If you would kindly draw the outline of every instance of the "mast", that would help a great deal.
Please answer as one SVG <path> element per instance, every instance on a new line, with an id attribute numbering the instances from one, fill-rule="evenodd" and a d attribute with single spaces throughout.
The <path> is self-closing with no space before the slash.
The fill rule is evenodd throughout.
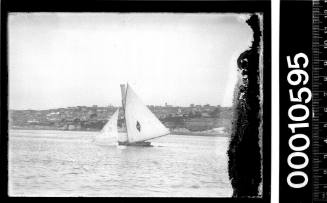
<path id="1" fill-rule="evenodd" d="M 125 110 L 126 96 L 126 92 L 127 88 L 125 88 L 125 84 L 120 84 L 121 89 L 122 101 L 122 105 L 124 112 Z"/>
<path id="2" fill-rule="evenodd" d="M 128 139 L 128 132 L 126 122 L 125 106 L 126 104 L 126 97 L 128 85 L 128 82 L 126 86 L 124 85 L 126 84 L 120 84 L 121 89 L 122 101 L 122 106 L 124 118 L 124 122 L 123 124 L 126 130 L 127 136 L 127 141 Z"/>

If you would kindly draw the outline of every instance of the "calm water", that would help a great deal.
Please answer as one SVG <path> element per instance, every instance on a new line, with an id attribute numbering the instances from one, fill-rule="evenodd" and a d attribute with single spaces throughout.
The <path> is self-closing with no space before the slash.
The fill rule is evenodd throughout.
<path id="1" fill-rule="evenodd" d="M 92 142 L 98 133 L 90 132 L 44 131 L 22 130 L 11 130 L 9 137 L 9 195 L 18 196 L 162 196 L 187 196 L 230 197 L 233 192 L 228 179 L 226 150 L 228 143 L 228 137 L 213 137 L 170 135 L 152 141 L 153 147 L 128 147 L 116 146 L 114 140 L 98 137 L 96 142 Z"/>

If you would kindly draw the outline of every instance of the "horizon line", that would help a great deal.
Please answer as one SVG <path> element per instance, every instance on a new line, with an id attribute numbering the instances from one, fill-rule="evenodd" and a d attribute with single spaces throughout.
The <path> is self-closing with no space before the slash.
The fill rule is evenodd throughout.
<path id="1" fill-rule="evenodd" d="M 39 109 L 25 108 L 24 109 L 8 108 L 8 110 L 22 110 L 20 111 L 29 110 L 43 111 L 45 110 L 62 109 L 72 108 L 81 107 L 92 107 L 96 106 L 97 108 L 102 107 L 100 108 L 106 107 L 110 107 L 121 108 L 121 105 L 118 106 L 109 104 L 109 105 L 104 106 L 100 106 L 95 104 L 93 105 L 88 106 L 84 105 L 69 106 L 63 107 L 56 107 L 43 109 Z M 181 105 L 177 105 L 167 104 L 167 106 L 165 105 L 146 105 L 147 107 L 150 106 L 167 107 L 191 107 L 191 104 L 186 106 Z M 219 104 L 215 105 L 207 104 L 200 105 L 202 104 L 194 104 L 194 107 L 199 106 L 203 106 L 208 105 L 212 107 L 218 107 L 218 106 L 226 108 L 232 107 L 234 105 L 228 106 L 224 106 Z"/>

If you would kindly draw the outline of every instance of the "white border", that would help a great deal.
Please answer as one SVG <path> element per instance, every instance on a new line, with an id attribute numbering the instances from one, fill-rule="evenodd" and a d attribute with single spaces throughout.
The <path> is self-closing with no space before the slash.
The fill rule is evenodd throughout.
<path id="1" fill-rule="evenodd" d="M 271 0 L 271 20 L 272 24 L 271 31 L 272 41 L 271 39 L 272 47 L 272 58 L 271 71 L 272 75 L 271 82 L 271 117 L 272 115 L 271 122 L 271 145 L 272 143 L 271 150 L 271 203 L 275 203 L 279 202 L 279 135 L 279 76 L 279 35 L 280 31 L 279 28 L 280 16 L 280 0 Z"/>

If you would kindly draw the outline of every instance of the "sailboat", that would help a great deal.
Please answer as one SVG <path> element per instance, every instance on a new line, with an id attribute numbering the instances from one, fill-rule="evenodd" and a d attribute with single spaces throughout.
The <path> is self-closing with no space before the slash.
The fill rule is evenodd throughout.
<path id="1" fill-rule="evenodd" d="M 117 138 L 118 145 L 135 146 L 151 146 L 151 144 L 148 140 L 168 135 L 170 133 L 169 129 L 165 127 L 155 115 L 142 102 L 134 91 L 129 84 L 125 85 L 120 85 L 121 89 L 122 99 L 122 108 L 124 116 L 124 124 L 126 129 L 126 133 L 118 133 L 117 126 L 118 114 L 119 110 L 118 108 L 107 123 L 102 130 L 102 132 L 111 136 L 116 136 Z"/>

